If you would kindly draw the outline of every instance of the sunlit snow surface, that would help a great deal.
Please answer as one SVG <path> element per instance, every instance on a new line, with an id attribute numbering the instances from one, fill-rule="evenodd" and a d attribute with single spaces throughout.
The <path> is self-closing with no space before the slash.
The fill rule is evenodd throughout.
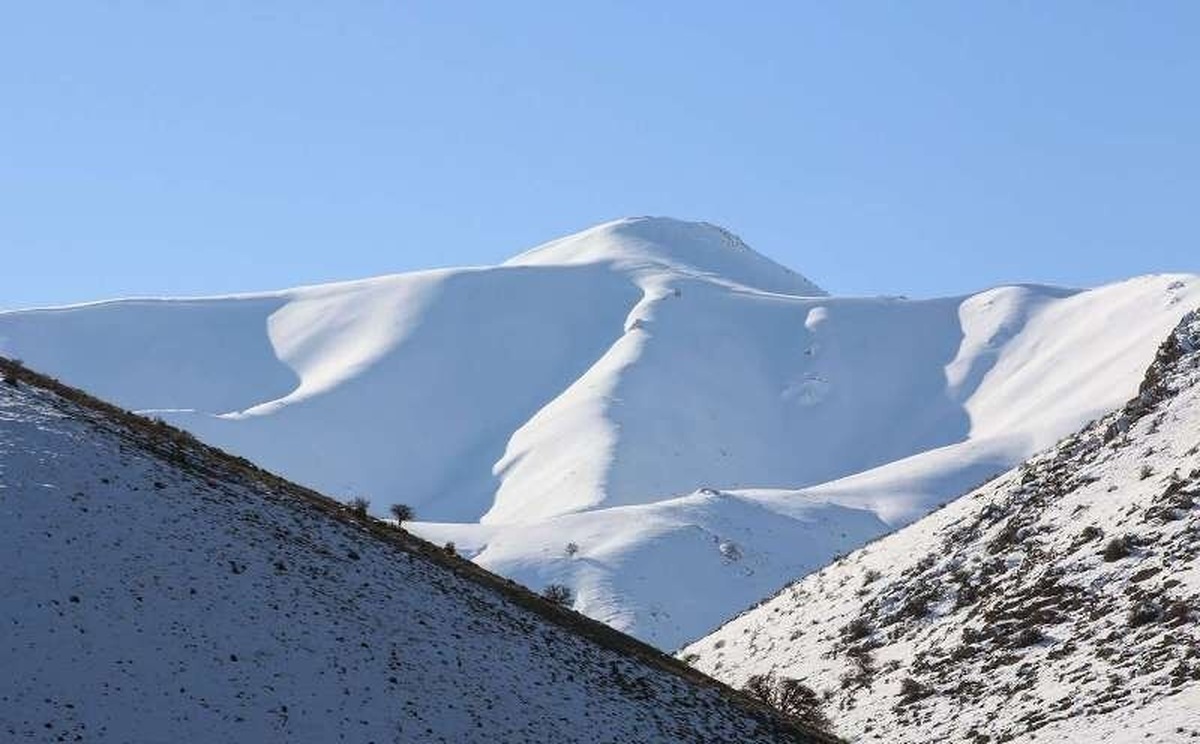
<path id="1" fill-rule="evenodd" d="M 1200 736 L 1200 314 L 1196 312 L 1179 326 L 1170 353 L 1160 358 L 1138 403 L 1105 417 L 953 503 L 795 583 L 681 652 L 701 669 L 737 686 L 756 673 L 799 678 L 823 695 L 836 732 L 855 742 L 1185 742 Z"/>
<path id="2" fill-rule="evenodd" d="M 242 297 L 183 300 L 126 300 L 57 309 L 0 314 L 0 351 L 130 408 L 152 410 L 209 441 L 330 494 L 367 496 L 381 516 L 391 502 L 410 503 L 422 521 L 412 528 L 436 541 L 454 540 L 485 566 L 532 586 L 563 580 L 576 588 L 581 610 L 668 649 L 697 636 L 781 585 L 922 514 L 1119 404 L 1130 395 L 1157 342 L 1200 297 L 1200 281 L 1189 275 L 1143 277 L 1087 291 L 1037 286 L 1000 287 L 969 296 L 923 300 L 830 297 L 803 277 L 755 253 L 729 232 L 708 224 L 637 217 L 608 223 L 525 252 L 500 266 L 430 271 Z"/>

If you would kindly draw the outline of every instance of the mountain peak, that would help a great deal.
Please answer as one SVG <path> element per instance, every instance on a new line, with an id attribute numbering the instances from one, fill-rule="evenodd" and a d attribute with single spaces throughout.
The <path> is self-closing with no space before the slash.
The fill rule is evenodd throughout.
<path id="1" fill-rule="evenodd" d="M 655 270 L 707 278 L 769 292 L 808 296 L 825 296 L 826 292 L 803 276 L 756 252 L 731 231 L 712 223 L 687 221 L 664 217 L 643 216 L 617 219 L 541 245 L 512 258 L 505 265 L 570 265 L 608 263 L 625 270 Z"/>

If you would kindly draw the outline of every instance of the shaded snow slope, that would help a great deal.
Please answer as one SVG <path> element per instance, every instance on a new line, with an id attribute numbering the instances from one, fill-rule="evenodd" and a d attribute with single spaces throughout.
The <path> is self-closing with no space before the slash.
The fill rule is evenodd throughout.
<path id="1" fill-rule="evenodd" d="M 681 652 L 701 669 L 737 686 L 763 673 L 798 678 L 827 695 L 825 712 L 835 719 L 838 732 L 856 741 L 917 742 L 937 741 L 1173 742 L 1200 738 L 1200 438 L 1200 310 L 1185 317 L 1158 352 L 1135 397 L 1127 405 L 952 504 L 798 582 Z"/>
<path id="2" fill-rule="evenodd" d="M 593 621 L 550 605 L 457 558 L 372 520 L 358 519 L 330 501 L 204 447 L 174 431 L 63 392 L 69 400 L 34 385 L 33 376 L 22 372 L 19 385 L 0 383 L 0 645 L 0 739 L 6 741 L 507 742 L 827 741 L 815 732 L 803 732 L 678 663 Z"/>
<path id="3" fill-rule="evenodd" d="M 1118 404 L 1129 395 L 1155 345 L 1188 305 L 1200 302 L 1196 276 L 1150 276 L 1084 291 L 1030 285 L 997 288 L 969 296 L 923 300 L 830 297 L 806 279 L 758 255 L 721 227 L 658 217 L 614 221 L 533 249 L 497 267 L 428 271 L 233 298 L 112 302 L 42 311 L 0 313 L 0 350 L 134 409 L 151 411 L 209 441 L 330 494 L 368 497 L 379 515 L 394 502 L 410 503 L 423 521 L 414 530 L 476 546 L 480 562 L 525 580 L 564 575 L 588 600 L 586 611 L 670 648 L 740 610 L 745 597 L 790 580 L 886 528 L 904 524 Z M 607 557 L 596 573 L 563 568 L 548 536 L 568 527 L 586 539 L 603 532 Z M 685 555 L 730 571 L 714 544 L 742 542 L 745 561 L 722 593 L 701 591 L 711 572 L 679 563 Z M 748 536 L 759 527 L 800 541 L 796 551 L 777 549 Z M 735 498 L 698 510 L 689 495 L 707 487 Z M 662 586 L 641 567 L 645 563 L 674 567 L 674 587 Z M 813 539 L 812 509 L 825 509 L 828 539 Z"/>

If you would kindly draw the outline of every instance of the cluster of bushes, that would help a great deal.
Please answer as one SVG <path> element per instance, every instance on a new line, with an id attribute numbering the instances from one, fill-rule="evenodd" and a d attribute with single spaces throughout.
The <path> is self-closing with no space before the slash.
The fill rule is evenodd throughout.
<path id="1" fill-rule="evenodd" d="M 773 673 L 764 675 L 752 675 L 743 686 L 743 691 L 786 715 L 818 728 L 829 728 L 829 721 L 823 712 L 821 698 L 813 689 L 797 679 L 786 677 L 777 677 Z"/>
<path id="2" fill-rule="evenodd" d="M 412 521 L 415 517 L 415 512 L 411 506 L 401 503 L 391 504 L 388 511 L 397 522 L 397 526 L 401 526 L 403 522 Z M 369 517 L 370 501 L 363 497 L 354 497 L 346 500 L 346 506 L 351 512 L 360 517 Z"/>

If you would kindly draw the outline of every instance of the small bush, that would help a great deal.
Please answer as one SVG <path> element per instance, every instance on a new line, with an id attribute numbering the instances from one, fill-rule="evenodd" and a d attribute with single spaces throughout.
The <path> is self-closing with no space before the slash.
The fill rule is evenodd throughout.
<path id="1" fill-rule="evenodd" d="M 872 631 L 869 621 L 862 617 L 853 619 L 841 629 L 841 635 L 844 641 L 850 642 L 864 638 L 870 635 Z"/>
<path id="2" fill-rule="evenodd" d="M 569 557 L 573 557 L 577 554 L 579 550 L 579 546 L 574 542 L 568 542 L 565 547 L 564 552 Z"/>
<path id="3" fill-rule="evenodd" d="M 854 689 L 869 688 L 873 683 L 876 673 L 876 669 L 874 665 L 874 660 L 869 650 L 861 646 L 849 649 L 847 653 L 851 668 L 839 677 L 842 689 Z"/>
<path id="4" fill-rule="evenodd" d="M 1159 620 L 1162 614 L 1160 609 L 1156 604 L 1146 601 L 1134 602 L 1127 615 L 1127 622 L 1130 627 L 1139 627 Z"/>
<path id="5" fill-rule="evenodd" d="M 955 609 L 961 609 L 975 603 L 979 598 L 979 588 L 974 584 L 967 582 L 963 582 L 958 587 L 955 599 Z"/>
<path id="6" fill-rule="evenodd" d="M 1143 480 L 1147 479 L 1153 475 L 1153 468 L 1147 464 L 1143 464 L 1139 470 L 1139 479 Z"/>
<path id="7" fill-rule="evenodd" d="M 1103 530 L 1099 527 L 1095 525 L 1089 525 L 1082 530 L 1077 541 L 1080 543 L 1090 542 L 1100 538 L 1103 536 Z"/>
<path id="8" fill-rule="evenodd" d="M 451 555 L 457 555 L 457 551 L 456 544 L 452 541 L 448 541 L 442 547 L 443 551 Z"/>
<path id="9" fill-rule="evenodd" d="M 17 359 L 11 360 L 11 368 L 6 368 L 3 375 L 3 381 L 9 385 L 14 386 L 18 385 L 17 370 L 23 366 L 21 360 Z"/>
<path id="10" fill-rule="evenodd" d="M 400 503 L 396 503 L 389 506 L 389 511 L 398 524 L 408 521 L 412 521 L 415 517 L 415 513 L 412 507 L 406 504 Z"/>
<path id="11" fill-rule="evenodd" d="M 993 555 L 1009 551 L 1021 542 L 1021 526 L 1017 518 L 1013 518 L 1008 521 L 988 543 L 987 546 L 989 553 Z"/>
<path id="12" fill-rule="evenodd" d="M 924 685 L 910 677 L 907 677 L 902 680 L 899 693 L 900 703 L 902 705 L 911 704 L 931 695 L 931 691 Z"/>
<path id="13" fill-rule="evenodd" d="M 750 676 L 744 684 L 742 690 L 751 696 L 767 704 L 772 704 L 774 675 L 769 674 L 758 674 Z"/>
<path id="14" fill-rule="evenodd" d="M 1188 622 L 1191 616 L 1191 606 L 1185 601 L 1176 600 L 1168 604 L 1167 608 L 1163 614 L 1163 621 L 1171 625 L 1179 625 Z"/>
<path id="15" fill-rule="evenodd" d="M 1038 629 L 1034 627 L 1026 627 L 1017 632 L 1011 639 L 1011 646 L 1014 648 L 1023 648 L 1035 645 L 1044 639 L 1044 634 Z"/>
<path id="16" fill-rule="evenodd" d="M 907 596 L 895 615 L 895 619 L 902 620 L 907 618 L 917 620 L 923 618 L 930 612 L 930 603 L 937 599 L 937 593 L 932 587 L 922 584 L 914 588 L 911 593 Z"/>
<path id="17" fill-rule="evenodd" d="M 1105 546 L 1102 553 L 1104 561 L 1109 562 L 1114 562 L 1130 555 L 1130 539 L 1126 536 L 1121 536 L 1110 540 Z"/>
<path id="18" fill-rule="evenodd" d="M 347 500 L 347 507 L 355 514 L 361 517 L 367 517 L 370 504 L 368 499 L 361 497 L 355 497 Z"/>
<path id="19" fill-rule="evenodd" d="M 542 597 L 553 604 L 563 607 L 570 607 L 573 603 L 573 596 L 570 588 L 562 584 L 553 583 L 546 586 L 542 592 Z"/>

